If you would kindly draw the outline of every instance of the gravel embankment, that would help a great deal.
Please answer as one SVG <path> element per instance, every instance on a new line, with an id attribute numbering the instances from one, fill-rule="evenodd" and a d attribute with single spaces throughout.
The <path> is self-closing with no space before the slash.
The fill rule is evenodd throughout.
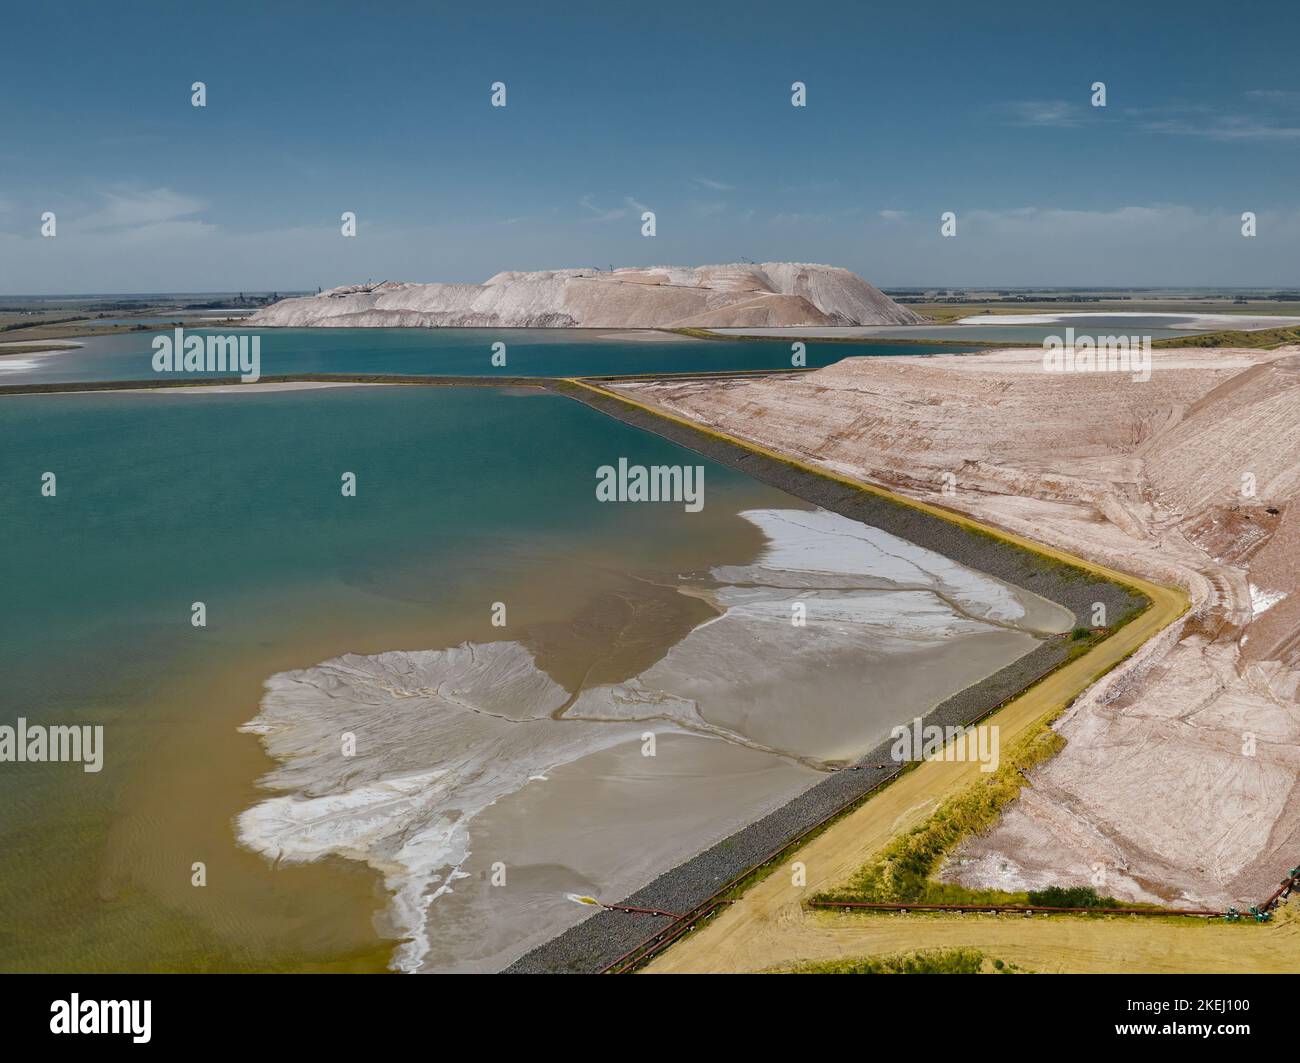
<path id="1" fill-rule="evenodd" d="M 586 389 L 558 383 L 553 388 L 611 416 L 664 437 L 826 509 L 879 528 L 978 570 L 1028 589 L 1073 611 L 1078 626 L 1088 626 L 1093 603 L 1101 601 L 1117 623 L 1144 606 L 1146 600 L 1136 592 L 997 538 L 968 531 L 941 518 L 805 470 Z M 662 875 L 619 903 L 629 906 L 684 913 L 701 905 L 728 883 L 762 863 L 801 834 L 868 793 L 899 770 L 890 760 L 891 742 L 887 739 L 860 760 L 857 767 L 833 773 L 787 804 Z M 669 925 L 667 918 L 603 910 L 517 960 L 506 973 L 588 973 L 600 970 Z M 970 725 L 1062 662 L 1070 651 L 1067 640 L 1053 640 L 976 684 L 946 699 L 925 717 L 926 723 L 944 726 Z"/>

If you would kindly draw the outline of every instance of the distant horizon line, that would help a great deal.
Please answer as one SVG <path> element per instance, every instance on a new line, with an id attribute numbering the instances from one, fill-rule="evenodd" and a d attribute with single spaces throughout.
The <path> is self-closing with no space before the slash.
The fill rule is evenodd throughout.
<path id="1" fill-rule="evenodd" d="M 1170 284 L 1132 285 L 1042 284 L 1032 285 L 999 283 L 881 284 L 862 278 L 882 292 L 919 292 L 945 290 L 973 291 L 1113 293 L 1132 292 L 1237 292 L 1300 291 L 1300 280 L 1291 284 L 1219 285 L 1209 284 L 1187 285 Z M 32 299 L 151 298 L 177 298 L 183 296 L 263 295 L 274 293 L 289 295 L 315 294 L 316 286 L 299 288 L 289 287 L 154 290 L 0 293 L 0 300 Z M 475 283 L 455 281 L 403 281 L 398 283 L 426 284 L 447 283 Z"/>

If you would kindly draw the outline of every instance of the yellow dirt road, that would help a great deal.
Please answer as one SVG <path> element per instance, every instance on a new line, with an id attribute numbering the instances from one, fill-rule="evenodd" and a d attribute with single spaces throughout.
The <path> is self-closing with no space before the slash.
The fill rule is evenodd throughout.
<path id="1" fill-rule="evenodd" d="M 810 960 L 969 945 L 1029 969 L 1045 971 L 1280 971 L 1300 968 L 1300 931 L 1290 919 L 1265 927 L 1145 919 L 1141 917 L 1046 917 L 962 915 L 851 915 L 804 910 L 802 901 L 846 879 L 896 836 L 921 822 L 937 805 L 979 779 L 978 763 L 928 761 L 892 784 L 797 851 L 702 928 L 681 940 L 646 968 L 651 972 L 736 972 L 764 970 Z M 1142 591 L 1153 603 L 1144 613 L 1078 659 L 1057 670 L 987 720 L 1000 726 L 1002 746 L 1007 748 L 1036 723 L 1061 709 L 1102 675 L 1183 614 L 1190 602 L 1185 592 L 1111 570 L 956 513 L 822 469 L 593 384 L 573 383 L 776 459 L 1010 541 Z M 804 886 L 792 885 L 794 863 L 804 865 Z"/>
<path id="2" fill-rule="evenodd" d="M 1085 938 L 1096 932 L 1099 941 L 1113 939 L 1113 929 L 1129 931 L 1134 918 L 1119 920 L 952 916 L 887 917 L 855 915 L 848 917 L 804 911 L 802 901 L 844 880 L 897 835 L 920 823 L 939 803 L 980 779 L 979 763 L 932 760 L 897 780 L 803 847 L 706 926 L 678 943 L 649 967 L 650 971 L 755 971 L 807 959 L 886 952 L 943 945 L 1018 940 L 1047 931 L 1058 948 L 1069 938 Z M 1154 603 L 1144 613 L 1083 656 L 1057 670 L 985 721 L 1000 726 L 1000 743 L 1006 749 L 1037 722 L 1067 704 L 1098 677 L 1183 613 L 1188 600 L 1184 592 L 1125 577 L 1124 581 L 1141 589 Z M 789 867 L 799 861 L 806 867 L 806 885 L 794 887 Z M 1203 933 L 1211 928 L 1162 924 L 1145 928 Z M 1001 945 L 1000 958 L 1022 962 L 1012 950 Z M 1061 966 L 1068 958 L 1058 954 L 1053 969 L 1087 969 Z M 1246 928 L 1225 926 L 1220 929 L 1235 933 L 1241 941 Z M 1116 954 L 1108 945 L 1099 949 L 1099 957 Z"/>
<path id="3" fill-rule="evenodd" d="M 800 962 L 907 953 L 920 949 L 968 947 L 1036 973 L 1294 973 L 1300 969 L 1300 926 L 1293 918 L 1262 926 L 1189 921 L 1179 923 L 1135 917 L 1109 917 L 953 915 L 845 915 L 821 911 L 752 938 L 749 950 L 732 949 L 721 962 L 709 962 L 709 954 L 690 951 L 707 945 L 707 929 L 685 939 L 650 966 L 649 973 L 747 972 L 786 967 Z"/>

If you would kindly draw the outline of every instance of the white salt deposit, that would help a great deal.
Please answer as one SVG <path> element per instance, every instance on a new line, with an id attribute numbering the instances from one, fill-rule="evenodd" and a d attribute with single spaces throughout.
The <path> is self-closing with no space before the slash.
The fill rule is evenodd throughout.
<path id="1" fill-rule="evenodd" d="M 765 783 L 796 788 L 823 761 L 864 753 L 888 725 L 928 709 L 934 701 L 1025 652 L 1034 642 L 1014 627 L 1026 612 L 1008 586 L 885 533 L 823 511 L 756 510 L 744 514 L 769 540 L 756 564 L 715 570 L 720 617 L 696 628 L 651 667 L 625 682 L 586 687 L 573 698 L 538 667 L 532 654 L 521 642 L 468 643 L 445 650 L 349 655 L 269 678 L 258 716 L 242 729 L 259 735 L 278 765 L 263 782 L 278 793 L 244 812 L 237 821 L 240 843 L 270 859 L 295 863 L 335 855 L 366 862 L 381 873 L 392 896 L 389 919 L 403 939 L 393 961 L 398 970 L 420 970 L 430 954 L 430 912 L 455 886 L 473 850 L 474 818 L 504 798 L 530 787 L 549 787 L 556 768 L 655 736 L 677 735 L 719 747 L 745 747 L 753 757 L 791 765 Z M 681 800 L 689 785 L 708 787 L 707 749 L 690 779 L 657 777 L 644 782 L 643 808 L 651 823 L 657 801 Z M 744 790 L 765 784 L 759 776 L 725 791 L 718 821 L 734 822 L 774 795 Z M 569 830 L 592 814 L 580 801 L 569 822 L 543 817 L 527 826 L 530 837 Z M 583 855 L 588 872 L 621 882 L 607 849 Z M 543 933 L 535 910 L 518 912 L 521 935 Z M 695 851 L 690 838 L 674 840 L 679 856 Z M 491 913 L 498 930 L 509 909 L 497 905 Z M 805 609 L 806 624 L 791 624 L 796 605 Z"/>

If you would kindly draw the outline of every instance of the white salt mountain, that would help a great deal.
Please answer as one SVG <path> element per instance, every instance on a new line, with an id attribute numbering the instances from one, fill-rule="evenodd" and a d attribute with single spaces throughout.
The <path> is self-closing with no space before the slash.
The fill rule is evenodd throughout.
<path id="1" fill-rule="evenodd" d="M 499 273 L 481 284 L 383 282 L 379 284 L 342 286 L 311 296 L 280 301 L 252 316 L 250 326 L 319 327 L 526 327 L 627 328 L 840 326 L 919 323 L 921 318 L 848 270 L 823 265 L 766 263 L 707 266 L 628 268 L 606 271 L 587 269 Z"/>

